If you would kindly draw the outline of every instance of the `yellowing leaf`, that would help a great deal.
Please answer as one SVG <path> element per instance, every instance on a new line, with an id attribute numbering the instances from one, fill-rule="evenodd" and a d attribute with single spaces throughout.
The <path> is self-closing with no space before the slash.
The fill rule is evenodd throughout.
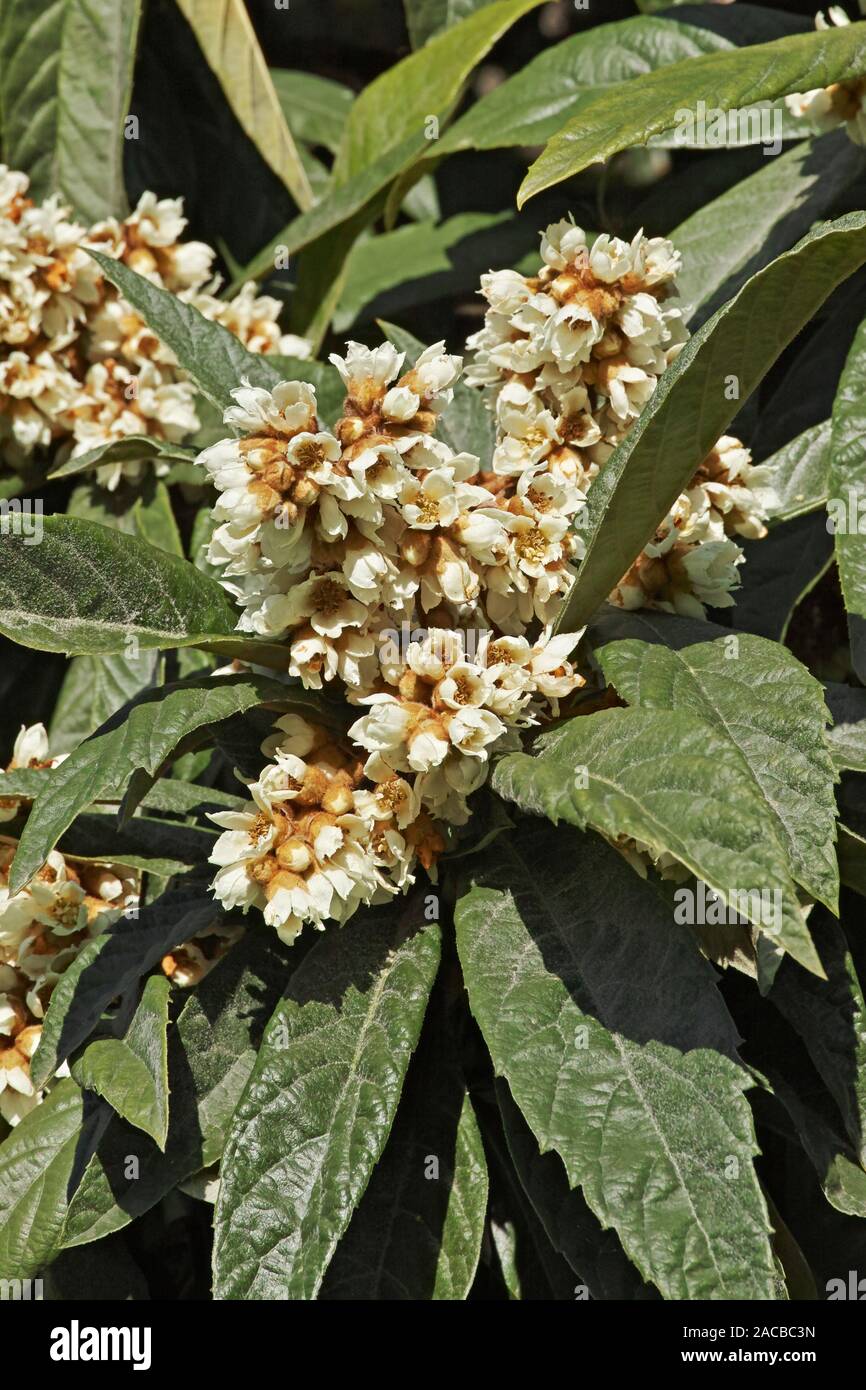
<path id="1" fill-rule="evenodd" d="M 287 187 L 304 212 L 315 202 L 309 182 L 272 81 L 243 0 L 178 0 L 179 7 L 193 30 L 208 64 L 216 76 L 237 119 L 266 162 Z"/>

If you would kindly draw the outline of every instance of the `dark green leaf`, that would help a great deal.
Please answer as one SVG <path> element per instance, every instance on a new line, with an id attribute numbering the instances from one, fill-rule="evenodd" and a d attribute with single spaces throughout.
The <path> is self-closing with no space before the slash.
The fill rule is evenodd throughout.
<path id="1" fill-rule="evenodd" d="M 833 408 L 830 446 L 828 526 L 835 538 L 835 552 L 846 609 L 851 616 L 866 617 L 866 454 L 866 389 L 863 382 L 866 369 L 866 319 L 854 337 L 838 386 Z"/>
<path id="2" fill-rule="evenodd" d="M 54 770 L 43 794 L 38 796 L 21 837 L 10 875 L 10 888 L 16 892 L 38 871 L 52 847 L 80 811 L 116 788 L 120 778 L 142 773 L 149 779 L 138 793 L 142 795 L 178 746 L 200 730 L 207 735 L 213 725 L 237 713 L 281 696 L 282 687 L 261 677 L 239 675 L 181 682 L 144 695 L 125 721 L 85 742 Z"/>
<path id="3" fill-rule="evenodd" d="M 492 784 L 495 791 L 534 814 L 596 830 L 613 839 L 627 837 L 649 846 L 656 853 L 669 853 L 717 893 L 728 907 L 813 971 L 823 973 L 802 914 L 784 850 L 765 801 L 728 737 L 688 710 L 672 712 L 635 708 L 610 710 L 569 720 L 537 740 L 532 753 L 508 753 L 495 767 Z"/>
<path id="4" fill-rule="evenodd" d="M 767 1212 L 751 1162 L 757 1149 L 747 1101 L 748 1074 L 732 1058 L 736 1033 L 718 995 L 712 971 L 686 933 L 679 934 L 660 900 L 607 848 L 591 839 L 542 827 L 494 845 L 457 908 L 457 940 L 471 1005 L 494 1060 L 537 1138 L 542 1153 L 555 1149 L 604 1228 L 614 1226 L 630 1260 L 667 1298 L 773 1298 L 775 1294 Z"/>
<path id="5" fill-rule="evenodd" d="M 235 1111 L 222 1162 L 220 1191 L 215 1215 L 214 1292 L 216 1298 L 314 1299 L 327 1267 L 383 1149 L 395 1115 L 407 1065 L 417 1040 L 439 958 L 439 928 L 430 924 L 405 936 L 394 913 L 380 910 L 357 915 L 345 929 L 332 928 L 304 959 L 268 1026 L 253 1073 Z"/>
<path id="6" fill-rule="evenodd" d="M 656 1297 L 655 1290 L 644 1282 L 625 1256 L 615 1231 L 603 1229 L 579 1190 L 571 1187 L 561 1159 L 553 1152 L 541 1154 L 535 1139 L 514 1101 L 505 1082 L 498 1079 L 496 1090 L 509 1152 L 527 1196 L 535 1209 L 553 1246 L 567 1259 L 594 1299 L 635 1299 Z"/>
<path id="7" fill-rule="evenodd" d="M 768 996 L 804 1041 L 816 1068 L 839 1107 L 848 1136 L 861 1163 L 866 1159 L 866 1135 L 863 1128 L 866 1111 L 866 1005 L 855 967 L 841 927 L 826 914 L 815 911 L 812 932 L 827 978 L 820 980 L 791 961 L 783 962 Z"/>
<path id="8" fill-rule="evenodd" d="M 90 1044 L 73 1066 L 73 1074 L 79 1085 L 102 1096 L 119 1115 L 151 1137 L 164 1151 L 168 1128 L 168 1051 L 167 1036 L 170 984 L 163 974 L 155 974 L 146 981 L 140 1002 L 123 1039 L 115 1038 L 98 1040 Z"/>
<path id="9" fill-rule="evenodd" d="M 28 544 L 28 535 L 0 534 L 0 631 L 17 641 L 37 649 L 78 654 L 120 653 L 137 657 L 140 650 L 188 645 L 232 634 L 236 619 L 234 607 L 221 586 L 183 559 L 170 555 L 140 539 L 91 522 L 67 516 L 48 516 L 42 523 L 44 531 L 40 544 Z"/>
<path id="10" fill-rule="evenodd" d="M 192 462 L 196 456 L 194 451 L 155 437 L 144 435 L 133 435 L 109 441 L 83 453 L 71 457 L 47 476 L 52 479 L 75 475 L 109 463 L 136 461 L 152 458 L 160 458 L 180 462 Z"/>
<path id="11" fill-rule="evenodd" d="M 0 1278 L 27 1278 L 37 1274 L 56 1249 L 67 1204 L 67 1189 L 81 1135 L 83 1112 L 81 1091 L 70 1078 L 57 1084 L 43 1102 L 28 1114 L 0 1146 Z"/>
<path id="12" fill-rule="evenodd" d="M 198 310 L 129 268 L 122 262 L 92 250 L 92 255 L 106 275 L 165 345 L 170 348 L 198 388 L 218 409 L 223 410 L 232 405 L 231 391 L 240 385 L 242 378 L 257 386 L 271 388 L 283 378 L 266 356 L 250 353 L 236 336 L 220 325 L 205 318 Z"/>
<path id="13" fill-rule="evenodd" d="M 2 114 L 3 158 L 11 166 L 29 173 L 33 195 L 39 199 L 58 191 L 88 223 L 112 215 L 123 216 L 127 210 L 123 176 L 124 123 L 128 109 L 141 4 L 136 0 L 119 4 L 114 0 L 4 0 L 0 24 L 0 110 Z"/>
<path id="14" fill-rule="evenodd" d="M 483 1145 L 454 1044 L 454 1019 L 448 1017 L 442 990 L 432 999 L 418 1049 L 410 1065 L 396 1119 L 384 1153 L 328 1269 L 319 1299 L 350 1300 L 464 1300 L 472 1286 L 481 1247 L 487 1204 L 488 1184 Z"/>
<path id="15" fill-rule="evenodd" d="M 708 203 L 670 233 L 671 239 L 684 258 L 676 281 L 686 315 L 693 329 L 741 288 L 746 279 L 788 249 L 820 218 L 828 214 L 841 193 L 864 173 L 863 153 L 841 130 L 817 139 L 804 141 L 780 157 L 765 160 L 763 167 Z M 719 237 L 719 227 L 725 228 L 725 237 Z"/>
<path id="16" fill-rule="evenodd" d="M 749 396 L 781 353 L 835 287 L 866 260 L 866 215 L 857 213 L 820 227 L 750 279 L 735 298 L 716 312 L 690 340 L 665 373 L 646 408 L 590 489 L 586 530 L 587 553 L 558 625 L 564 631 L 581 627 L 623 575 L 736 414 L 737 402 Z"/>
<path id="17" fill-rule="evenodd" d="M 69 1206 L 63 1233 L 64 1245 L 74 1246 L 98 1239 L 140 1216 L 182 1180 L 219 1159 L 230 1117 L 251 1071 L 264 1026 L 301 952 L 298 946 L 289 952 L 270 929 L 254 925 L 187 998 L 169 1038 L 170 1119 L 165 1154 L 160 1151 L 151 1139 L 116 1116 L 112 1117 Z"/>
<path id="18" fill-rule="evenodd" d="M 647 143 L 652 136 L 675 127 L 682 111 L 692 109 L 710 94 L 714 110 L 735 110 L 796 92 L 804 92 L 862 74 L 866 67 L 866 28 L 857 24 L 794 36 L 737 50 L 720 52 L 686 60 L 639 77 L 629 84 L 627 102 L 617 88 L 599 97 L 557 131 L 528 172 L 518 195 L 519 206 L 535 194 L 628 147 Z"/>
<path id="19" fill-rule="evenodd" d="M 133 916 L 122 917 L 108 929 L 85 944 L 71 966 L 63 974 L 52 995 L 38 1047 L 30 1065 L 34 1085 L 42 1086 L 69 1055 L 89 1037 L 104 1011 L 112 1001 L 128 992 L 166 953 L 221 918 L 221 908 L 208 896 L 206 881 L 183 882 L 179 888 L 159 898 Z"/>
<path id="20" fill-rule="evenodd" d="M 748 633 L 674 649 L 632 640 L 612 643 L 596 652 L 607 679 L 628 703 L 659 710 L 689 710 L 704 719 L 736 749 L 765 805 L 766 813 L 787 853 L 791 873 L 810 895 L 838 910 L 838 873 L 835 854 L 835 769 L 826 745 L 827 712 L 820 683 L 784 647 Z"/>

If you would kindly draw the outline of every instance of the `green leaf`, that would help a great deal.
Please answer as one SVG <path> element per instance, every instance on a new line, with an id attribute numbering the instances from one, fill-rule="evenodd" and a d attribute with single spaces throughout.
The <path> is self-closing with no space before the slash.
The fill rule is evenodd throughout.
<path id="1" fill-rule="evenodd" d="M 367 86 L 352 105 L 334 167 L 329 195 L 308 213 L 296 219 L 264 248 L 237 279 L 236 284 L 272 269 L 277 248 L 290 256 L 366 209 L 344 244 L 344 256 L 363 226 L 374 219 L 384 202 L 385 191 L 395 178 L 413 166 L 431 147 L 426 133 L 428 118 L 446 119 L 458 97 L 466 78 L 513 23 L 542 0 L 495 0 L 387 70 Z"/>
<path id="2" fill-rule="evenodd" d="M 611 838 L 630 837 L 673 856 L 771 940 L 820 975 L 822 969 L 802 915 L 784 851 L 764 799 L 729 738 L 689 710 L 667 711 L 634 708 L 610 710 L 572 719 L 537 739 L 533 753 L 512 753 L 502 758 L 493 772 L 493 789 L 525 810 L 584 828 L 588 826 Z M 754 894 L 773 893 L 774 917 L 770 922 Z"/>
<path id="3" fill-rule="evenodd" d="M 791 873 L 810 895 L 824 902 L 833 912 L 838 910 L 838 872 L 835 853 L 835 783 L 837 775 L 824 738 L 828 716 L 821 684 L 782 645 L 746 633 L 675 649 L 633 640 L 617 641 L 596 651 L 606 678 L 628 703 L 655 710 L 690 711 L 706 720 L 735 750 L 786 852 Z"/>
<path id="4" fill-rule="evenodd" d="M 281 697 L 284 688 L 267 679 L 247 674 L 181 682 L 144 694 L 123 722 L 86 741 L 53 770 L 44 792 L 39 794 L 24 828 L 10 873 L 10 890 L 16 893 L 38 871 L 50 850 L 81 810 L 115 790 L 122 778 L 147 776 L 146 790 L 176 749 L 201 731 L 203 739 L 211 733 L 214 725 L 240 712 Z"/>
<path id="5" fill-rule="evenodd" d="M 48 769 L 35 769 L 25 768 L 17 769 L 2 774 L 2 782 L 3 796 L 15 796 L 30 800 L 34 798 L 47 786 L 49 774 Z"/>
<path id="6" fill-rule="evenodd" d="M 56 191 L 89 224 L 110 215 L 123 216 L 127 210 L 123 176 L 124 123 L 128 110 L 141 5 L 139 0 L 117 5 L 116 0 L 4 0 L 0 24 L 0 106 L 4 162 L 29 174 L 32 194 L 38 201 Z"/>
<path id="7" fill-rule="evenodd" d="M 673 243 L 682 254 L 683 264 L 676 281 L 684 312 L 694 328 L 741 288 L 746 279 L 792 246 L 820 218 L 827 215 L 843 191 L 864 173 L 864 152 L 851 141 L 843 130 L 802 142 L 782 156 L 765 160 L 763 167 L 706 204 L 669 234 Z M 719 227 L 725 228 L 725 237 L 719 237 Z"/>
<path id="8" fill-rule="evenodd" d="M 477 288 L 479 276 L 496 259 L 503 259 L 503 239 L 514 219 L 510 213 L 464 213 L 458 214 L 437 225 L 434 220 L 425 220 L 355 242 L 348 259 L 346 278 L 334 317 L 334 330 L 341 333 L 362 317 L 370 317 L 377 302 L 387 295 L 389 313 L 460 290 Z"/>
<path id="9" fill-rule="evenodd" d="M 214 1293 L 215 1298 L 313 1299 L 384 1146 L 394 1118 L 408 1062 L 417 1040 L 439 959 L 439 928 L 430 924 L 405 936 L 393 912 L 379 910 L 357 915 L 346 929 L 328 930 L 300 966 L 268 1025 L 253 1073 L 235 1111 L 221 1166 L 221 1186 L 215 1214 Z"/>
<path id="10" fill-rule="evenodd" d="M 528 1301 L 572 1301 L 575 1295 L 575 1274 L 567 1260 L 555 1250 L 520 1181 L 510 1154 L 498 1109 L 489 1105 L 482 1111 L 485 1148 L 488 1157 L 491 1183 L 489 1228 L 502 1283 L 509 1299 Z"/>
<path id="11" fill-rule="evenodd" d="M 39 1044 L 30 1066 L 34 1086 L 43 1086 L 64 1060 L 89 1037 L 110 1002 L 136 988 L 139 979 L 153 968 L 164 954 L 221 918 L 221 909 L 207 894 L 207 878 L 182 882 L 178 888 L 157 898 L 152 904 L 138 910 L 137 916 L 121 917 L 105 931 L 88 941 L 62 976 L 52 994 Z"/>
<path id="12" fill-rule="evenodd" d="M 70 661 L 49 726 L 49 746 L 53 754 L 67 753 L 92 734 L 124 705 L 145 690 L 156 684 L 159 664 L 158 652 L 146 649 L 136 657 L 116 656 L 78 656 Z"/>
<path id="13" fill-rule="evenodd" d="M 802 1039 L 816 1068 L 839 1107 L 848 1137 L 860 1162 L 866 1162 L 866 1004 L 853 960 L 842 927 L 825 913 L 815 913 L 812 932 L 827 978 L 821 981 L 791 961 L 784 961 L 775 978 L 769 997 Z"/>
<path id="14" fill-rule="evenodd" d="M 250 353 L 235 335 L 220 325 L 205 318 L 196 308 L 138 274 L 120 261 L 96 251 L 91 251 L 106 277 L 141 316 L 163 343 L 170 348 L 200 391 L 221 411 L 234 404 L 230 391 L 240 385 L 243 377 L 252 384 L 270 389 L 283 379 L 268 357 Z"/>
<path id="15" fill-rule="evenodd" d="M 333 423 L 345 396 L 337 370 L 327 364 L 277 355 L 258 355 L 249 352 L 236 336 L 220 325 L 205 318 L 197 309 L 155 285 L 120 262 L 97 252 L 91 251 L 107 277 L 142 316 L 157 336 L 173 351 L 179 362 L 206 398 L 221 412 L 235 403 L 231 394 L 244 381 L 269 390 L 286 379 L 308 381 L 322 392 L 321 413 L 326 422 Z M 204 485 L 208 480 L 202 471 L 201 480 Z"/>
<path id="16" fill-rule="evenodd" d="M 212 787 L 200 785 L 173 777 L 159 779 L 142 799 L 141 806 L 156 811 L 183 814 L 200 813 L 209 809 L 241 809 L 245 803 L 245 798 Z"/>
<path id="17" fill-rule="evenodd" d="M 164 1154 L 145 1133 L 113 1115 L 71 1201 L 64 1225 L 63 1244 L 70 1247 L 97 1240 L 140 1216 L 181 1181 L 219 1159 L 230 1118 L 254 1064 L 263 1028 L 303 950 L 285 948 L 271 929 L 253 926 L 187 997 L 174 1028 L 170 1030 L 168 1059 L 171 1100 L 168 1136 Z M 129 1163 L 130 1155 L 137 1160 L 134 1170 Z"/>
<path id="18" fill-rule="evenodd" d="M 156 974 L 146 981 L 141 1000 L 124 1038 L 103 1039 L 90 1044 L 73 1066 L 73 1076 L 79 1085 L 102 1096 L 118 1114 L 150 1136 L 160 1149 L 164 1150 L 168 1131 L 168 1030 L 170 985 L 165 975 Z"/>
<path id="19" fill-rule="evenodd" d="M 423 46 L 430 38 L 448 28 L 491 2 L 491 0 L 404 0 L 407 24 L 413 49 L 417 49 Z"/>
<path id="20" fill-rule="evenodd" d="M 661 379 L 649 403 L 589 490 L 586 524 L 587 553 L 557 626 L 564 631 L 581 627 L 622 577 L 730 422 L 780 354 L 837 285 L 866 260 L 866 215 L 857 213 L 818 227 L 793 248 L 748 280 L 736 297 L 717 311 L 688 342 Z"/>
<path id="21" fill-rule="evenodd" d="M 343 84 L 307 71 L 271 68 L 270 74 L 280 105 L 297 139 L 316 146 L 324 146 L 332 153 L 336 153 L 354 97 L 352 90 Z"/>
<path id="22" fill-rule="evenodd" d="M 760 464 L 760 480 L 773 488 L 777 499 L 768 510 L 772 523 L 782 522 L 824 506 L 828 495 L 831 422 L 827 420 L 805 430 Z"/>
<path id="23" fill-rule="evenodd" d="M 12 533 L 0 536 L 0 632 L 27 646 L 70 654 L 137 654 L 141 650 L 200 644 L 210 638 L 231 637 L 237 620 L 234 606 L 221 586 L 182 558 L 172 556 L 140 539 L 88 521 L 56 514 L 43 519 L 41 543 L 27 544 L 33 538 Z"/>
<path id="24" fill-rule="evenodd" d="M 78 861 L 105 863 L 107 856 L 112 863 L 140 870 L 164 879 L 177 874 L 185 874 L 191 866 L 201 865 L 208 861 L 216 838 L 216 831 L 211 827 L 184 825 L 146 816 L 134 816 L 118 829 L 115 817 L 111 812 L 105 811 L 79 816 L 58 843 L 58 849 L 68 858 Z"/>
<path id="25" fill-rule="evenodd" d="M 468 452 L 478 456 L 482 470 L 490 466 L 494 444 L 494 429 L 491 415 L 485 406 L 481 393 L 459 381 L 454 388 L 454 397 L 439 417 L 437 435 L 456 452 Z M 382 320 L 380 327 L 390 342 L 400 351 L 405 352 L 407 365 L 412 365 L 426 346 L 407 331 Z"/>
<path id="26" fill-rule="evenodd" d="M 299 206 L 306 211 L 313 203 L 312 192 L 246 7 L 242 0 L 178 0 L 178 5 L 191 27 L 206 59 L 239 123 L 267 164 L 289 190 Z"/>
<path id="27" fill-rule="evenodd" d="M 431 1003 L 417 1052 L 411 1061 L 395 1122 L 383 1155 L 328 1268 L 319 1298 L 338 1300 L 465 1300 L 472 1286 L 482 1243 L 487 1206 L 488 1177 L 481 1137 L 461 1070 L 453 1035 L 454 1019 L 449 1019 L 441 990 Z"/>
<path id="28" fill-rule="evenodd" d="M 141 806 L 155 811 L 182 814 L 201 813 L 210 809 L 241 809 L 245 803 L 245 798 L 214 788 L 171 777 L 159 779 L 142 798 Z"/>
<path id="29" fill-rule="evenodd" d="M 570 1187 L 562 1161 L 553 1151 L 541 1155 L 532 1132 L 526 1124 L 505 1083 L 502 1079 L 496 1081 L 496 1092 L 509 1152 L 521 1183 L 554 1248 L 564 1256 L 595 1299 L 630 1301 L 655 1297 L 655 1289 L 644 1283 L 625 1255 L 615 1231 L 603 1229 L 579 1189 Z"/>
<path id="30" fill-rule="evenodd" d="M 146 435 L 130 435 L 104 443 L 82 454 L 75 455 L 49 473 L 48 478 L 53 479 L 76 475 L 104 464 L 161 458 L 176 462 L 195 462 L 195 451 L 167 441 Z"/>
<path id="31" fill-rule="evenodd" d="M 825 698 L 834 723 L 826 735 L 831 755 L 837 768 L 866 772 L 866 690 L 829 682 L 826 688 Z"/>
<path id="32" fill-rule="evenodd" d="M 622 104 L 629 101 L 629 89 L 622 86 L 664 67 L 709 54 L 732 51 L 731 43 L 709 30 L 671 20 L 633 17 L 574 34 L 545 49 L 516 74 L 474 103 L 443 137 L 437 152 L 451 153 L 459 150 L 540 145 L 556 134 L 565 121 L 582 111 L 608 91 Z"/>
<path id="33" fill-rule="evenodd" d="M 659 898 L 607 846 L 572 833 L 528 826 L 525 835 L 495 842 L 456 908 L 457 943 L 472 1010 L 490 1049 L 496 1073 L 505 1077 L 544 1154 L 554 1148 L 604 1228 L 614 1226 L 630 1260 L 671 1299 L 727 1298 L 767 1299 L 775 1297 L 767 1212 L 751 1162 L 757 1148 L 745 1091 L 751 1080 L 733 1058 L 735 1031 L 718 994 L 712 969 L 684 930 L 678 933 Z"/>
<path id="34" fill-rule="evenodd" d="M 0 1146 L 0 1278 L 28 1278 L 37 1274 L 52 1257 L 57 1247 L 67 1203 L 67 1190 L 82 1137 L 83 1109 L 81 1091 L 70 1078 L 58 1083 L 40 1105 L 28 1113 Z"/>
<path id="35" fill-rule="evenodd" d="M 860 520 L 866 511 L 862 501 L 866 495 L 866 393 L 863 378 L 866 367 L 866 319 L 857 330 L 838 384 L 832 413 L 828 491 L 830 497 L 828 527 L 834 534 L 835 553 L 846 609 L 849 613 L 866 618 L 866 523 Z"/>
<path id="36" fill-rule="evenodd" d="M 167 486 L 162 480 L 150 479 L 149 494 L 138 496 L 133 508 L 133 518 L 137 534 L 150 545 L 172 555 L 184 557 L 184 549 Z"/>
<path id="37" fill-rule="evenodd" d="M 842 1213 L 866 1218 L 866 1173 L 855 1157 L 854 1152 L 840 1136 L 838 1129 L 838 1117 L 833 1102 L 823 1089 L 819 1090 L 803 1077 L 803 1069 L 796 1064 L 803 1059 L 794 1058 L 796 1084 L 791 1081 L 792 1068 L 789 1064 L 784 1079 L 774 1065 L 762 1067 L 776 1095 L 788 1113 L 795 1131 L 792 1140 L 804 1149 L 815 1169 L 828 1202 Z"/>
<path id="38" fill-rule="evenodd" d="M 794 612 L 831 566 L 833 558 L 833 543 L 826 526 L 826 518 L 820 510 L 802 515 L 771 529 L 767 537 L 758 541 L 747 541 L 743 547 L 746 559 L 743 569 L 743 585 L 735 594 L 736 603 L 732 613 L 735 627 L 784 642 Z"/>
<path id="39" fill-rule="evenodd" d="M 45 196 L 56 187 L 57 90 L 61 41 L 67 0 L 4 0 L 0 20 L 0 126 L 3 160 L 10 166 L 28 173 L 35 198 Z"/>
<path id="40" fill-rule="evenodd" d="M 493 0 L 431 40 L 421 51 L 412 54 L 390 68 L 365 87 L 352 106 L 332 174 L 337 185 L 366 168 L 410 137 L 420 142 L 419 149 L 424 147 L 426 120 L 432 115 L 442 118 L 448 114 L 470 72 L 496 42 L 520 17 L 538 5 L 541 0 Z"/>
<path id="41" fill-rule="evenodd" d="M 849 26 L 782 38 L 773 42 L 689 59 L 641 76 L 629 84 L 627 102 L 616 88 L 601 96 L 570 120 L 552 137 L 527 174 L 518 193 L 519 206 L 538 193 L 630 146 L 646 144 L 652 136 L 676 127 L 684 110 L 690 110 L 710 94 L 714 110 L 727 111 L 809 90 L 861 75 L 866 69 L 866 29 L 859 22 Z"/>

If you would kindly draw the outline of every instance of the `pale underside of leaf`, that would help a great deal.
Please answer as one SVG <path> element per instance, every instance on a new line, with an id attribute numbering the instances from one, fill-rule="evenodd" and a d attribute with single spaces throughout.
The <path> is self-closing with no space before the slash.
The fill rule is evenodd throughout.
<path id="1" fill-rule="evenodd" d="M 218 79 L 228 102 L 244 130 L 273 171 L 287 187 L 302 210 L 310 209 L 314 200 L 310 185 L 243 0 L 178 0 L 179 6 L 193 30 L 210 67 Z"/>

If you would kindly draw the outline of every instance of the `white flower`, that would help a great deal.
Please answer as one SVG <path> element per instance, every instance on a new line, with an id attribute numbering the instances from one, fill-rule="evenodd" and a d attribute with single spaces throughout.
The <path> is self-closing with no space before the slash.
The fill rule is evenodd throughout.
<path id="1" fill-rule="evenodd" d="M 419 676 L 432 683 L 442 680 L 453 666 L 461 661 L 463 654 L 462 633 L 454 631 L 434 628 L 430 630 L 424 640 L 410 642 L 406 651 L 406 664 L 410 670 Z"/>
<path id="2" fill-rule="evenodd" d="M 339 372 L 349 396 L 358 400 L 383 394 L 387 384 L 396 377 L 403 363 L 405 354 L 397 351 L 388 341 L 373 350 L 359 343 L 350 340 L 347 345 L 347 351 L 344 358 L 333 352 L 329 359 Z"/>
<path id="3" fill-rule="evenodd" d="M 14 742 L 10 768 L 27 768 L 47 765 L 50 761 L 48 738 L 45 726 L 40 723 L 28 727 L 23 725 Z"/>
<path id="4" fill-rule="evenodd" d="M 617 238 L 603 234 L 597 237 L 589 252 L 589 263 L 594 277 L 606 283 L 611 283 L 629 274 L 634 266 L 634 246 Z"/>
<path id="5" fill-rule="evenodd" d="M 253 386 L 246 380 L 242 380 L 241 386 L 232 390 L 231 394 L 236 402 L 236 406 L 228 407 L 224 413 L 224 422 L 247 433 L 274 433 L 290 437 L 303 431 L 316 432 L 316 393 L 312 386 L 303 382 L 280 383 L 271 390 Z"/>
<path id="6" fill-rule="evenodd" d="M 489 683 L 484 670 L 466 661 L 458 661 L 451 666 L 434 688 L 432 703 L 437 707 L 458 710 L 466 706 L 480 706 L 486 703 L 491 692 Z"/>
<path id="7" fill-rule="evenodd" d="M 460 503 L 451 473 L 444 469 L 429 472 L 421 483 L 412 477 L 408 478 L 401 489 L 401 511 L 406 524 L 415 529 L 432 529 L 436 527 L 446 527 L 453 523 L 460 511 Z"/>
<path id="8" fill-rule="evenodd" d="M 397 422 L 403 422 L 411 420 L 417 413 L 420 406 L 420 396 L 405 386 L 395 386 L 386 392 L 382 402 L 382 411 L 386 417 Z"/>
<path id="9" fill-rule="evenodd" d="M 499 314 L 509 316 L 518 310 L 527 301 L 531 294 L 524 277 L 518 271 L 506 269 L 482 275 L 480 292 L 487 300 L 492 309 Z"/>
<path id="10" fill-rule="evenodd" d="M 279 614 L 280 626 L 290 629 L 307 620 L 315 632 L 330 638 L 339 638 L 345 627 L 361 627 L 367 618 L 367 609 L 362 603 L 352 597 L 340 572 L 331 571 L 313 575 L 310 579 L 292 587 L 286 595 L 274 600 L 274 608 Z"/>
<path id="11" fill-rule="evenodd" d="M 697 599 L 701 602 L 716 607 L 730 607 L 735 602 L 730 592 L 740 584 L 736 568 L 743 563 L 744 557 L 739 547 L 731 540 L 709 542 L 690 549 L 683 557 L 683 564 Z M 678 598 L 674 600 L 677 610 L 698 617 L 693 605 L 686 603 L 684 599 Z"/>
<path id="12" fill-rule="evenodd" d="M 372 753 L 390 753 L 399 752 L 405 743 L 411 721 L 410 712 L 395 697 L 382 694 L 368 697 L 364 702 L 371 706 L 369 712 L 356 721 L 348 730 L 349 736 L 363 748 Z"/>
<path id="13" fill-rule="evenodd" d="M 464 706 L 448 719 L 448 735 L 451 743 L 465 755 L 477 758 L 487 758 L 487 748 L 505 732 L 505 726 L 499 718 L 490 711 L 470 706 Z"/>
<path id="14" fill-rule="evenodd" d="M 416 819 L 421 809 L 421 800 L 415 788 L 404 778 L 392 774 L 376 784 L 370 790 L 362 790 L 355 793 L 355 807 L 358 814 L 371 826 L 377 822 L 393 820 L 399 829 L 404 829 Z"/>
<path id="15" fill-rule="evenodd" d="M 407 759 L 409 767 L 415 771 L 426 772 L 442 763 L 449 751 L 449 741 L 442 724 L 439 720 L 432 718 L 419 723 L 409 737 Z"/>
<path id="16" fill-rule="evenodd" d="M 551 225 L 541 234 L 541 255 L 546 264 L 557 270 L 563 270 L 567 265 L 575 260 L 576 256 L 586 249 L 586 236 L 582 229 L 574 225 L 572 221 L 565 219 Z"/>
<path id="17" fill-rule="evenodd" d="M 447 354 L 444 350 L 445 345 L 443 341 L 429 346 L 418 357 L 414 365 L 404 376 L 401 385 L 417 393 L 427 407 L 439 411 L 453 399 L 453 387 L 459 378 L 462 368 L 462 357 Z"/>

